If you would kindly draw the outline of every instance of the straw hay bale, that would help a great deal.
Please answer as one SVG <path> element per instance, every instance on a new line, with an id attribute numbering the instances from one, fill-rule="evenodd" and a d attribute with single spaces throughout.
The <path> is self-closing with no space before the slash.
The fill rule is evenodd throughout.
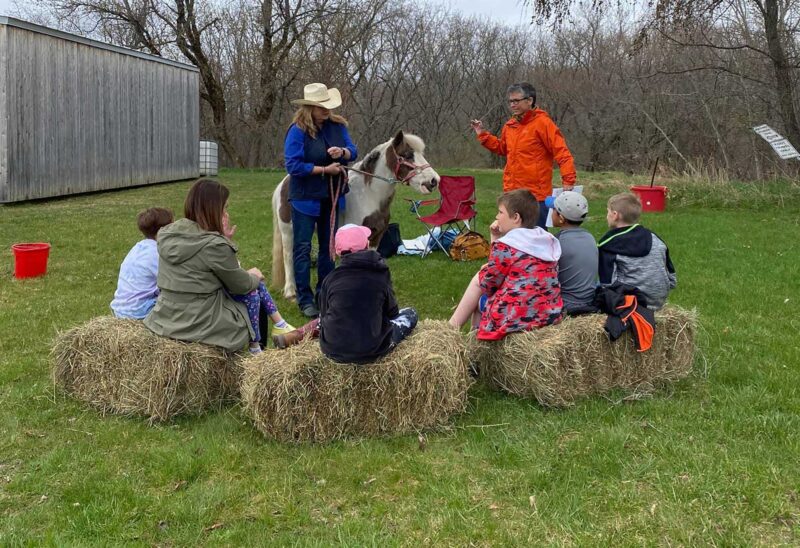
<path id="1" fill-rule="evenodd" d="M 632 336 L 626 333 L 615 342 L 610 342 L 603 328 L 607 316 L 596 314 L 567 318 L 558 325 L 523 333 L 516 333 L 496 342 L 472 340 L 469 344 L 468 356 L 480 371 L 480 376 L 493 386 L 514 395 L 534 398 L 543 406 L 561 407 L 571 405 L 579 398 L 603 393 L 619 388 L 634 391 L 639 394 L 649 392 L 657 385 L 676 380 L 688 375 L 692 367 L 695 349 L 696 312 L 673 306 L 668 306 L 656 313 L 656 328 L 652 346 L 647 352 L 637 352 Z"/>
<path id="2" fill-rule="evenodd" d="M 139 321 L 118 319 L 113 317 L 98 317 L 58 335 L 51 355 L 53 362 L 52 379 L 70 395 L 105 413 L 146 416 L 150 422 L 166 421 L 178 415 L 196 415 L 237 396 L 241 369 L 235 356 L 212 346 L 177 341 L 155 335 Z"/>
<path id="3" fill-rule="evenodd" d="M 289 442 L 311 441 L 320 442 L 354 436 L 377 436 L 415 432 L 444 426 L 453 414 L 463 412 L 467 403 L 467 391 L 472 382 L 465 364 L 465 346 L 463 336 L 443 321 L 422 320 L 410 337 L 374 364 L 362 365 L 342 364 L 331 361 L 322 354 L 316 340 L 306 340 L 286 350 L 268 349 L 243 361 L 244 372 L 241 390 L 245 410 L 258 429 L 268 437 Z"/>

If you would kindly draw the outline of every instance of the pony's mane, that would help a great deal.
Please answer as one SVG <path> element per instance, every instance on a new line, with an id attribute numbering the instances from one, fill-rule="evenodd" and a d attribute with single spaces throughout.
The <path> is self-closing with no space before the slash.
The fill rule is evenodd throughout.
<path id="1" fill-rule="evenodd" d="M 382 150 L 380 145 L 369 153 L 361 160 L 355 163 L 353 166 L 369 173 L 374 173 L 377 163 L 381 155 Z"/>

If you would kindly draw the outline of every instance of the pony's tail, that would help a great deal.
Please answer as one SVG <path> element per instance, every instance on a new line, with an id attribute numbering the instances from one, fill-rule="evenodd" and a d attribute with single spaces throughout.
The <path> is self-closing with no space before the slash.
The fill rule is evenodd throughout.
<path id="1" fill-rule="evenodd" d="M 272 257 L 272 284 L 274 288 L 282 290 L 285 284 L 285 273 L 282 236 L 279 226 L 279 213 L 274 200 L 272 204 L 273 214 L 273 234 Z M 276 193 L 279 191 L 276 188 Z"/>

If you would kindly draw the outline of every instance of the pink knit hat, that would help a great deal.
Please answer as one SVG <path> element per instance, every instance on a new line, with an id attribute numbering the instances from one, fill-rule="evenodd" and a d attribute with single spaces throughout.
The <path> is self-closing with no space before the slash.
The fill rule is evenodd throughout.
<path id="1" fill-rule="evenodd" d="M 368 248 L 369 244 L 369 237 L 371 234 L 371 230 L 363 226 L 352 224 L 346 224 L 338 229 L 335 236 L 335 251 L 338 256 L 345 252 L 354 252 L 363 250 Z"/>

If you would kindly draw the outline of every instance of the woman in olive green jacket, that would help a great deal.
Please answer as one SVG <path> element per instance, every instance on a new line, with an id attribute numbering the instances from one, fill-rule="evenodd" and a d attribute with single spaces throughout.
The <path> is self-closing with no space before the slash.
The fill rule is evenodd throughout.
<path id="1" fill-rule="evenodd" d="M 236 351 L 244 348 L 255 336 L 249 320 L 246 304 L 235 301 L 230 295 L 243 295 L 255 290 L 263 279 L 262 273 L 255 267 L 247 271 L 241 268 L 236 256 L 236 247 L 224 236 L 222 219 L 226 209 L 229 192 L 225 186 L 211 180 L 199 180 L 191 187 L 185 203 L 184 218 L 161 229 L 158 234 L 159 268 L 157 282 L 160 292 L 155 306 L 143 323 L 155 334 L 189 342 L 198 342 L 221 347 L 229 351 Z"/>

